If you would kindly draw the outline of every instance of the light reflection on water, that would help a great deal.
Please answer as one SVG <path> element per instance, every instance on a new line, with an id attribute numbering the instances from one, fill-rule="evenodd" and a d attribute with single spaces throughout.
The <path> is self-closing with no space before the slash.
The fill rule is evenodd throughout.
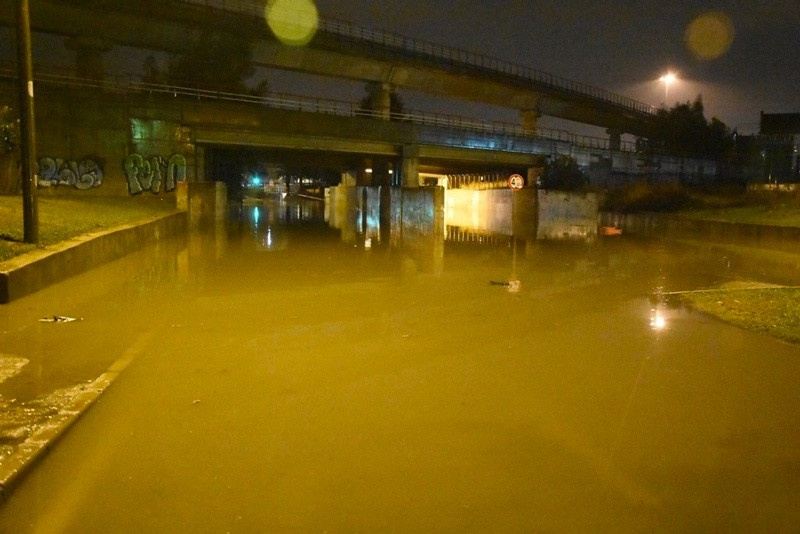
<path id="1" fill-rule="evenodd" d="M 705 287 L 738 275 L 710 249 L 614 237 L 590 243 L 537 241 L 502 235 L 482 240 L 447 240 L 445 232 L 406 243 L 327 224 L 320 206 L 290 198 L 285 202 L 240 207 L 229 222 L 190 236 L 187 244 L 148 255 L 109 272 L 121 279 L 92 295 L 80 295 L 84 285 L 59 284 L 45 294 L 5 309 L 5 323 L 17 329 L 2 349 L 30 356 L 45 373 L 71 365 L 60 358 L 114 359 L 129 346 L 141 347 L 133 363 L 0 509 L 0 525 L 12 532 L 172 531 L 235 532 L 314 530 L 482 530 L 515 531 L 774 530 L 798 524 L 798 405 L 795 392 L 800 375 L 800 351 L 795 347 L 750 334 L 670 305 L 658 296 L 670 291 Z M 63 313 L 84 317 L 75 330 L 30 326 L 58 301 Z M 664 312 L 666 329 L 652 330 L 653 309 Z M 131 272 L 147 272 L 143 279 L 126 280 Z"/>

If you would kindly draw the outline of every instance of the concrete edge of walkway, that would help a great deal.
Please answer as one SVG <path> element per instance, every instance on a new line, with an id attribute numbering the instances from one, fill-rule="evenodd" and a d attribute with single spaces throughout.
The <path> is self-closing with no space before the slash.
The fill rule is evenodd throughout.
<path id="1" fill-rule="evenodd" d="M 176 211 L 137 223 L 128 224 L 95 233 L 87 234 L 41 250 L 36 250 L 4 262 L 0 275 L 0 304 L 6 303 L 37 291 L 55 283 L 121 257 L 161 238 L 176 235 L 187 230 L 188 224 L 187 213 L 183 211 Z"/>
<path id="2" fill-rule="evenodd" d="M 47 454 L 53 445 L 80 416 L 89 408 L 123 371 L 134 357 L 134 353 L 128 353 L 114 363 L 102 374 L 93 381 L 85 386 L 68 404 L 54 415 L 33 434 L 17 447 L 14 453 L 0 464 L 0 504 L 6 500 L 24 474 L 40 459 Z"/>
<path id="3" fill-rule="evenodd" d="M 134 354 L 127 354 L 111 365 L 106 371 L 84 387 L 80 393 L 75 396 L 69 404 L 60 410 L 21 444 L 17 448 L 15 452 L 4 461 L 0 463 L 0 504 L 6 500 L 24 474 L 40 459 L 49 452 L 52 446 L 67 430 L 100 396 L 122 372 L 126 368 L 133 358 Z"/>

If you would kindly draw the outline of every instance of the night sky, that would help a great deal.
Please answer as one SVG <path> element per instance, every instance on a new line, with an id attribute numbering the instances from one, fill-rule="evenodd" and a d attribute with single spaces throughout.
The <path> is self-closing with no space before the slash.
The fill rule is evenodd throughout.
<path id="1" fill-rule="evenodd" d="M 440 44 L 478 52 L 613 91 L 655 106 L 665 103 L 664 84 L 657 79 L 668 70 L 676 71 L 679 81 L 669 87 L 669 105 L 693 100 L 702 94 L 707 118 L 714 116 L 743 133 L 756 129 L 760 111 L 771 113 L 800 112 L 800 0 L 740 0 L 718 1 L 684 0 L 566 0 L 548 1 L 522 0 L 316 0 L 321 15 L 326 18 L 338 18 L 371 28 L 381 29 Z M 722 13 L 732 24 L 732 41 L 725 52 L 712 59 L 700 59 L 688 47 L 685 38 L 687 28 L 698 17 L 712 11 Z"/>
<path id="2" fill-rule="evenodd" d="M 359 26 L 388 31 L 446 46 L 477 52 L 608 90 L 658 107 L 665 103 L 665 86 L 658 78 L 671 69 L 680 79 L 669 88 L 668 106 L 702 96 L 707 118 L 716 117 L 743 134 L 758 130 L 759 113 L 800 113 L 800 0 L 549 0 L 314 0 L 322 17 L 346 20 Z M 365 94 L 363 84 L 323 80 L 275 71 L 259 72 L 258 76 L 269 80 L 272 91 L 356 101 Z M 693 20 L 714 11 L 730 23 L 732 41 L 724 51 L 709 59 L 696 56 L 687 45 L 685 35 Z M 442 112 L 519 123 L 517 111 L 433 98 L 400 89 L 407 109 Z M 135 73 L 146 50 L 131 60 L 131 52 L 118 48 L 106 55 L 109 71 L 121 68 Z M 50 40 L 34 36 L 35 57 L 58 56 L 71 61 L 72 52 L 57 51 Z M 538 125 L 594 134 L 582 126 L 544 117 Z M 13 34 L 9 28 L 1 29 L 3 59 L 13 55 Z"/>

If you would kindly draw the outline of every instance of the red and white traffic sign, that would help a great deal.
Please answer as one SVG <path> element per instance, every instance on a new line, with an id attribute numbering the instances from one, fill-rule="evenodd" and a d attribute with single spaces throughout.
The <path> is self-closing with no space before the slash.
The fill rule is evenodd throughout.
<path id="1" fill-rule="evenodd" d="M 522 175 L 518 174 L 512 174 L 508 179 L 508 185 L 512 190 L 516 190 L 520 189 L 524 187 L 524 179 Z"/>

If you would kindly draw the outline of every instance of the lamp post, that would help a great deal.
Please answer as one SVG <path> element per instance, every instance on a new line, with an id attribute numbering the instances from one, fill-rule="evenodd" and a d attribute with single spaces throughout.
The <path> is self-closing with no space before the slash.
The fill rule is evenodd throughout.
<path id="1" fill-rule="evenodd" d="M 671 72 L 667 72 L 667 73 L 659 78 L 659 81 L 663 82 L 665 87 L 665 106 L 669 105 L 668 104 L 668 93 L 669 85 L 675 82 L 677 78 L 675 74 Z"/>
<path id="2" fill-rule="evenodd" d="M 31 47 L 30 14 L 28 0 L 19 0 L 17 17 L 18 55 L 19 86 L 21 163 L 22 177 L 24 242 L 38 244 L 39 238 L 38 204 L 37 199 L 35 169 L 35 138 L 34 115 L 34 100 Z"/>

